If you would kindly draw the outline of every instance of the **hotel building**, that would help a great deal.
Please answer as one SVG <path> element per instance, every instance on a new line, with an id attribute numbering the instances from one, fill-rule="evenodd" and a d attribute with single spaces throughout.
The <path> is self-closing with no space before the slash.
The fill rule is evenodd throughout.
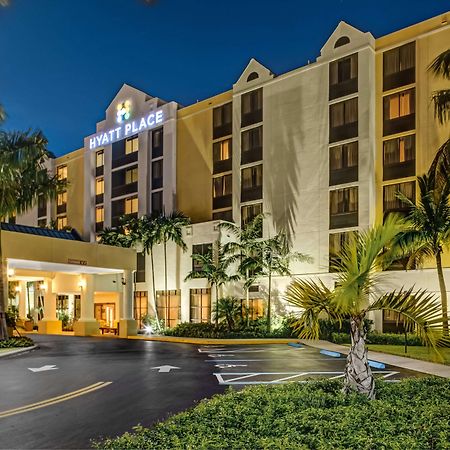
<path id="1" fill-rule="evenodd" d="M 330 272 L 330 264 L 351 231 L 365 229 L 381 221 L 389 211 L 406 211 L 395 195 L 399 190 L 414 201 L 417 195 L 416 177 L 426 172 L 439 146 L 448 138 L 450 129 L 434 120 L 431 92 L 445 87 L 445 81 L 433 76 L 427 69 L 434 58 L 450 46 L 450 12 L 376 39 L 344 22 L 340 22 L 313 62 L 278 76 L 253 58 L 229 90 L 186 107 L 154 97 L 125 84 L 113 99 L 93 134 L 84 138 L 84 147 L 52 161 L 51 169 L 69 181 L 67 191 L 51 203 L 41 202 L 27 214 L 16 218 L 16 224 L 44 227 L 53 221 L 57 228 L 73 227 L 84 241 L 96 246 L 97 234 L 106 227 L 115 227 L 122 214 L 141 215 L 181 210 L 193 221 L 183 232 L 188 251 L 184 253 L 173 244 L 168 247 L 168 304 L 162 301 L 165 297 L 162 248 L 155 248 L 156 299 L 151 298 L 153 290 L 149 258 L 138 254 L 134 276 L 134 318 L 138 320 L 146 313 L 152 313 L 154 300 L 162 317 L 167 317 L 170 327 L 181 322 L 210 320 L 214 295 L 203 278 L 184 282 L 187 273 L 196 268 L 190 255 L 205 251 L 217 240 L 223 242 L 232 238 L 217 226 L 223 220 L 243 225 L 260 213 L 265 213 L 263 236 L 269 237 L 282 230 L 289 236 L 295 250 L 310 255 L 314 262 L 292 264 L 292 274 L 297 277 L 319 278 L 330 287 L 334 287 L 334 274 Z M 439 293 L 437 277 L 431 261 L 423 268 L 407 271 L 399 264 L 383 274 L 381 288 L 389 290 L 413 286 Z M 112 325 L 121 318 L 116 301 L 104 290 L 94 295 L 94 319 Z M 289 308 L 282 298 L 290 277 L 274 277 L 274 313 L 284 314 Z M 266 280 L 260 278 L 250 291 L 254 314 L 264 310 Z M 394 319 L 380 314 L 372 316 L 378 329 L 391 329 Z M 226 292 L 243 298 L 242 287 L 238 283 L 225 287 Z M 450 258 L 445 254 L 445 278 L 450 287 Z M 54 290 L 57 299 L 64 293 Z"/>

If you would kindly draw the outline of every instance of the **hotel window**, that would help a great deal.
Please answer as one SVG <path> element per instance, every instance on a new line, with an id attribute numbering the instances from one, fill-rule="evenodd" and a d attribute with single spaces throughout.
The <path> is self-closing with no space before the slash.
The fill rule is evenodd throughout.
<path id="1" fill-rule="evenodd" d="M 211 253 L 212 251 L 212 243 L 206 243 L 204 244 L 197 244 L 192 246 L 192 255 L 198 255 L 205 256 Z M 194 259 L 192 259 L 192 271 L 194 272 L 198 272 L 202 270 L 203 268 L 202 264 Z"/>
<path id="2" fill-rule="evenodd" d="M 128 198 L 125 199 L 125 209 L 124 213 L 127 214 L 137 214 L 138 210 L 138 197 L 136 196 Z"/>
<path id="3" fill-rule="evenodd" d="M 95 214 L 96 223 L 103 223 L 104 221 L 104 207 L 102 206 L 98 207 L 96 207 Z"/>
<path id="4" fill-rule="evenodd" d="M 383 142 L 383 180 L 387 180 L 411 176 L 415 176 L 415 134 L 388 140 Z"/>
<path id="5" fill-rule="evenodd" d="M 263 169 L 263 164 L 258 165 L 242 169 L 241 174 L 241 201 L 249 201 L 263 198 L 262 197 Z"/>
<path id="6" fill-rule="evenodd" d="M 96 152 L 96 168 L 103 167 L 104 165 L 104 150 L 101 150 Z"/>
<path id="7" fill-rule="evenodd" d="M 213 143 L 213 169 L 214 173 L 225 172 L 223 171 L 231 170 L 232 166 L 232 138 Z"/>
<path id="8" fill-rule="evenodd" d="M 329 86 L 330 84 L 329 96 L 330 100 L 357 92 L 358 90 L 358 54 L 357 53 L 330 63 L 329 68 Z"/>
<path id="9" fill-rule="evenodd" d="M 358 97 L 345 101 L 330 105 L 330 129 L 329 134 L 330 142 L 334 142 L 340 140 L 349 139 L 358 136 Z"/>
<path id="10" fill-rule="evenodd" d="M 177 325 L 180 321 L 181 317 L 181 294 L 179 290 L 174 290 L 164 291 L 158 290 L 160 291 L 156 291 L 156 302 L 158 317 L 164 320 L 165 325 L 169 327 L 173 327 Z"/>
<path id="11" fill-rule="evenodd" d="M 243 206 L 241 208 L 241 226 L 244 227 L 248 224 L 256 217 L 261 214 L 262 214 L 262 203 L 258 203 L 256 204 L 249 205 Z"/>
<path id="12" fill-rule="evenodd" d="M 161 129 L 153 130 L 152 133 L 152 158 L 155 158 L 163 156 L 163 128 L 159 128 Z"/>
<path id="13" fill-rule="evenodd" d="M 200 323 L 204 322 L 206 323 L 210 322 L 211 316 L 211 289 L 207 288 L 202 289 L 190 289 L 190 323 Z"/>
<path id="14" fill-rule="evenodd" d="M 67 202 L 67 191 L 63 191 L 65 192 L 59 193 L 57 195 L 57 206 L 65 205 Z"/>
<path id="15" fill-rule="evenodd" d="M 241 137 L 241 163 L 246 164 L 257 161 L 262 160 L 263 135 L 262 130 L 263 132 L 262 126 L 260 126 L 246 131 L 242 132 Z"/>
<path id="16" fill-rule="evenodd" d="M 339 189 L 330 191 L 330 228 L 338 228 L 356 226 L 358 225 L 358 187 L 347 188 Z"/>
<path id="17" fill-rule="evenodd" d="M 232 175 L 230 174 L 213 178 L 213 198 L 223 197 L 232 194 Z"/>
<path id="18" fill-rule="evenodd" d="M 68 224 L 67 220 L 67 216 L 58 216 L 57 219 L 57 229 L 59 230 L 63 230 Z"/>
<path id="19" fill-rule="evenodd" d="M 230 222 L 234 222 L 233 219 L 233 214 L 232 209 L 227 209 L 229 210 L 219 211 L 214 211 L 212 215 L 212 220 L 221 220 Z"/>
<path id="20" fill-rule="evenodd" d="M 397 184 L 387 185 L 383 187 L 383 209 L 385 217 L 389 212 L 405 213 L 409 212 L 409 205 L 397 197 L 399 193 L 403 194 L 406 197 L 413 202 L 415 202 L 415 181 L 410 182 L 398 183 Z"/>
<path id="21" fill-rule="evenodd" d="M 382 53 L 383 55 L 383 89 L 384 91 L 413 83 L 415 82 L 415 41 Z"/>
<path id="22" fill-rule="evenodd" d="M 45 218 L 41 219 L 38 219 L 38 227 L 43 228 L 45 228 L 47 225 L 47 219 Z"/>
<path id="23" fill-rule="evenodd" d="M 138 168 L 136 167 L 132 167 L 134 168 L 127 169 L 125 173 L 125 183 L 128 184 L 134 183 L 138 181 Z"/>
<path id="24" fill-rule="evenodd" d="M 39 195 L 38 198 L 38 217 L 42 217 L 47 215 L 47 201 L 44 195 Z"/>
<path id="25" fill-rule="evenodd" d="M 104 188 L 104 178 L 97 178 L 95 184 L 96 203 L 100 203 L 103 202 Z"/>
<path id="26" fill-rule="evenodd" d="M 161 159 L 152 162 L 152 189 L 155 189 L 162 188 L 163 184 L 163 160 Z"/>
<path id="27" fill-rule="evenodd" d="M 263 101 L 263 92 L 262 88 L 246 93 L 241 96 L 241 126 L 244 127 L 252 124 L 257 123 L 262 121 Z"/>
<path id="28" fill-rule="evenodd" d="M 336 146 L 330 148 L 329 159 L 330 181 L 330 185 L 342 184 L 352 182 L 358 180 L 358 141 L 353 142 Z"/>
<path id="29" fill-rule="evenodd" d="M 265 311 L 265 303 L 263 299 L 259 298 L 250 298 L 249 301 L 249 308 L 248 313 L 250 320 L 255 320 L 259 318 L 264 317 Z M 247 305 L 247 301 L 243 299 L 241 301 L 241 305 L 246 307 Z"/>
<path id="30" fill-rule="evenodd" d="M 134 317 L 138 322 L 138 327 L 141 329 L 144 325 L 141 319 L 148 314 L 148 295 L 147 291 L 135 291 L 134 296 Z"/>
<path id="31" fill-rule="evenodd" d="M 67 165 L 57 166 L 57 177 L 59 180 L 63 180 L 67 179 Z"/>
<path id="32" fill-rule="evenodd" d="M 138 151 L 139 149 L 139 141 L 137 136 L 129 139 L 126 139 L 125 146 L 125 154 L 130 154 Z"/>
<path id="33" fill-rule="evenodd" d="M 213 139 L 215 139 L 226 136 L 232 134 L 232 102 L 220 106 L 213 109 Z"/>
<path id="34" fill-rule="evenodd" d="M 329 272 L 334 272 L 338 271 L 338 266 L 341 260 L 339 255 L 349 241 L 349 240 L 354 231 L 347 231 L 349 232 L 333 233 L 329 235 Z"/>
<path id="35" fill-rule="evenodd" d="M 152 214 L 154 215 L 158 215 L 162 213 L 163 211 L 163 191 L 159 191 L 157 192 L 153 192 L 151 198 L 152 199 L 151 204 Z"/>
<path id="36" fill-rule="evenodd" d="M 405 91 L 387 96 L 383 97 L 383 135 L 398 133 L 414 129 L 415 125 L 415 89 L 410 89 Z"/>
<path id="37" fill-rule="evenodd" d="M 135 282 L 143 282 L 147 281 L 145 280 L 146 262 L 145 253 L 136 253 L 136 256 L 137 260 L 136 265 Z"/>

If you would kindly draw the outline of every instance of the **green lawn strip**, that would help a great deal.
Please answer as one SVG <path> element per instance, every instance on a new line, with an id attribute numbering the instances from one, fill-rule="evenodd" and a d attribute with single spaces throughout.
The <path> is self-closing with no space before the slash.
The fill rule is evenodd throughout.
<path id="1" fill-rule="evenodd" d="M 420 360 L 438 363 L 442 363 L 446 365 L 450 365 L 450 348 L 445 348 L 439 349 L 439 352 L 443 359 L 441 359 L 431 350 L 425 347 L 419 346 L 408 346 L 406 354 L 404 345 L 386 345 L 368 344 L 367 346 L 369 350 L 379 352 L 412 358 L 418 359 Z"/>
<path id="2" fill-rule="evenodd" d="M 295 383 L 273 386 L 253 386 L 238 392 L 232 390 L 199 403 L 196 407 L 174 416 L 148 429 L 141 427 L 114 439 L 93 442 L 94 448 L 117 449 L 202 449 L 207 450 L 230 449 L 356 449 L 360 450 L 379 449 L 446 449 L 450 440 L 450 422 L 447 417 L 450 406 L 450 379 L 430 378 L 408 379 L 398 383 L 377 382 L 377 400 L 369 401 L 359 394 L 345 395 L 341 392 L 342 382 L 333 379 L 302 384 Z"/>

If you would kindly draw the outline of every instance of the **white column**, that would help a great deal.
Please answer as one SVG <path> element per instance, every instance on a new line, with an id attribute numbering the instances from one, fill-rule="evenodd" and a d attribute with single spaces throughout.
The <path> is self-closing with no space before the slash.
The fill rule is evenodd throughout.
<path id="1" fill-rule="evenodd" d="M 56 297 L 57 293 L 53 291 L 53 286 L 52 279 L 48 278 L 44 280 L 43 286 L 37 286 L 42 292 L 44 299 L 44 316 L 42 320 L 38 322 L 38 327 L 39 333 L 48 334 L 60 334 L 62 331 L 62 323 L 57 319 L 56 314 Z"/>
<path id="2" fill-rule="evenodd" d="M 80 293 L 80 319 L 74 323 L 74 334 L 78 336 L 85 336 L 99 334 L 99 324 L 94 316 L 94 275 L 90 274 L 85 274 L 80 277 L 79 281 Z"/>
<path id="3" fill-rule="evenodd" d="M 26 282 L 20 280 L 18 285 L 20 289 L 18 293 L 19 301 L 19 317 L 22 319 L 26 319 L 27 314 L 26 309 L 27 309 L 26 300 Z"/>
<path id="4" fill-rule="evenodd" d="M 123 288 L 122 291 L 122 295 L 119 295 L 120 316 L 119 327 L 119 333 L 121 337 L 126 337 L 130 335 L 135 335 L 137 331 L 137 322 L 133 318 L 133 275 L 131 270 L 124 270 L 122 281 Z"/>

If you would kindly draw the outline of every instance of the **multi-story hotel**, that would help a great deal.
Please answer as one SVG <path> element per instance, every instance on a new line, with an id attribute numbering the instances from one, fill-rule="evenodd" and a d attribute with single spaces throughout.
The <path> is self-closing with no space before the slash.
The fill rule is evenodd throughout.
<path id="1" fill-rule="evenodd" d="M 433 76 L 427 69 L 434 58 L 450 46 L 450 12 L 379 38 L 341 22 L 324 45 L 315 62 L 278 76 L 253 58 L 228 91 L 186 107 L 154 97 L 125 84 L 114 98 L 92 134 L 84 139 L 84 147 L 54 160 L 51 169 L 69 181 L 67 192 L 59 195 L 54 204 L 42 202 L 25 216 L 17 217 L 15 223 L 43 227 L 52 222 L 60 230 L 71 226 L 82 239 L 94 246 L 99 232 L 106 227 L 115 227 L 123 214 L 141 215 L 178 210 L 190 217 L 192 222 L 183 232 L 188 251 L 184 253 L 174 245 L 169 245 L 168 303 L 164 289 L 162 248 L 155 248 L 155 302 L 170 326 L 180 322 L 210 320 L 214 296 L 204 279 L 184 280 L 189 271 L 196 269 L 190 255 L 206 251 L 213 242 L 231 238 L 218 225 L 222 219 L 244 225 L 259 213 L 265 213 L 263 234 L 266 238 L 282 230 L 289 236 L 295 250 L 310 255 L 314 261 L 292 264 L 292 274 L 298 277 L 319 277 L 331 288 L 335 283 L 329 265 L 351 231 L 364 229 L 382 220 L 388 212 L 405 210 L 395 194 L 400 191 L 412 200 L 416 200 L 416 177 L 426 172 L 436 151 L 449 136 L 449 126 L 439 125 L 434 117 L 431 93 L 445 86 L 445 82 Z M 431 264 L 423 268 L 407 271 L 399 266 L 383 275 L 383 289 L 414 286 L 439 293 L 437 277 Z M 152 283 L 149 258 L 138 254 L 135 273 L 133 311 L 135 320 L 153 310 Z M 120 293 L 99 287 L 92 290 L 89 320 L 112 324 L 123 318 Z M 51 312 L 53 320 L 57 311 L 80 313 L 76 307 L 77 291 L 56 283 L 56 306 Z M 282 297 L 290 278 L 276 276 L 274 310 L 281 314 L 288 308 Z M 251 290 L 253 311 L 264 309 L 266 279 L 260 279 Z M 16 271 L 10 280 L 18 280 L 26 291 L 27 273 L 17 261 L 13 260 Z M 390 329 L 391 317 L 373 316 L 378 329 Z M 242 287 L 237 283 L 224 289 L 242 298 Z M 450 287 L 450 260 L 446 258 L 445 278 Z M 35 273 L 31 280 L 43 279 L 43 274 Z"/>

